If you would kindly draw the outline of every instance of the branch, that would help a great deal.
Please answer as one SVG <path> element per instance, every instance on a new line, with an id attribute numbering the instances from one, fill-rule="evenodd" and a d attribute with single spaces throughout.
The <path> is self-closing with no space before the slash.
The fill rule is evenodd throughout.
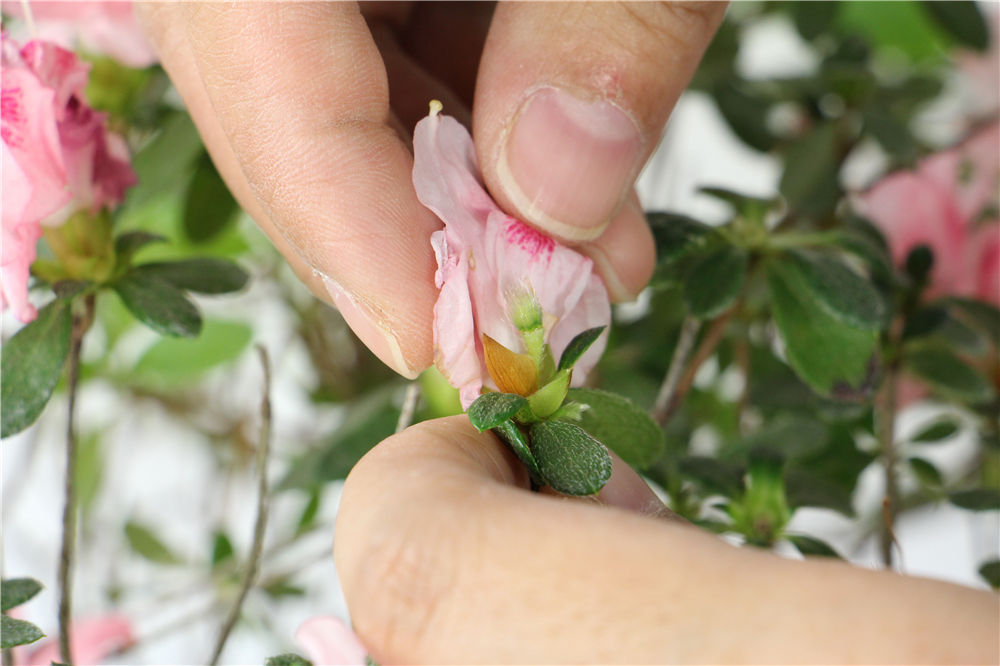
<path id="1" fill-rule="evenodd" d="M 415 381 L 408 383 L 403 404 L 396 426 L 395 432 L 398 433 L 406 429 L 412 423 L 415 411 L 419 400 L 420 394 L 419 384 Z"/>
<path id="2" fill-rule="evenodd" d="M 257 514 L 250 556 L 239 593 L 221 629 L 210 662 L 212 666 L 217 664 L 230 634 L 238 619 L 247 594 L 258 576 L 268 513 L 268 493 L 267 470 L 271 437 L 270 366 L 267 353 L 263 346 L 258 346 L 264 377 L 264 390 L 261 405 L 261 426 L 257 460 L 259 476 Z"/>
<path id="3" fill-rule="evenodd" d="M 687 360 L 701 326 L 700 321 L 688 315 L 683 322 L 678 339 L 669 367 L 654 403 L 651 415 L 661 426 L 665 424 L 669 415 L 671 405 L 674 403 L 677 386 L 684 366 Z"/>
<path id="4" fill-rule="evenodd" d="M 883 517 L 883 526 L 880 539 L 880 550 L 883 563 L 889 569 L 893 569 L 893 545 L 899 547 L 894 531 L 895 518 L 898 512 L 898 490 L 896 480 L 896 472 L 897 452 L 895 446 L 895 419 L 897 370 L 895 362 L 887 368 L 886 376 L 876 401 L 874 414 L 876 433 L 882 452 L 885 477 L 885 492 L 882 509 Z"/>
<path id="5" fill-rule="evenodd" d="M 80 355 L 83 338 L 92 323 L 94 311 L 94 295 L 90 294 L 84 298 L 84 313 L 73 317 L 70 352 L 68 362 L 68 407 L 66 433 L 66 465 L 64 487 L 64 509 L 62 519 L 62 541 L 58 571 L 58 585 L 60 593 L 58 610 L 59 646 L 62 662 L 69 664 L 73 663 L 71 644 L 72 592 L 72 576 L 75 553 L 77 522 L 76 471 L 77 447 L 74 416 L 79 376 Z"/>

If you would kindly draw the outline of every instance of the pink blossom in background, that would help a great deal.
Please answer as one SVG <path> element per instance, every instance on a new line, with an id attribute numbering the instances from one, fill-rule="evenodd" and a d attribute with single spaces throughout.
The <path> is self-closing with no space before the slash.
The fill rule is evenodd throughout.
<path id="1" fill-rule="evenodd" d="M 363 666 L 366 662 L 368 651 L 354 633 L 340 619 L 333 616 L 318 616 L 305 621 L 296 632 L 295 639 L 315 666 L 327 666 L 338 665 Z"/>
<path id="2" fill-rule="evenodd" d="M 41 225 L 57 226 L 82 208 L 94 212 L 120 204 L 125 192 L 136 180 L 123 139 L 106 131 L 106 115 L 90 108 L 82 95 L 88 80 L 89 65 L 80 61 L 73 53 L 48 42 L 33 41 L 20 48 L 4 34 L 1 39 L 3 77 L 0 98 L 2 145 L 2 254 L 0 258 L 0 304 L 5 309 L 9 304 L 20 321 L 31 321 L 37 314 L 27 299 L 28 269 L 35 256 L 35 246 L 41 234 Z"/>
<path id="3" fill-rule="evenodd" d="M 993 122 L 956 147 L 927 157 L 913 171 L 900 171 L 887 175 L 861 196 L 859 208 L 886 234 L 895 262 L 902 264 L 910 250 L 923 243 L 933 250 L 935 259 L 929 286 L 929 296 L 953 295 L 972 296 L 1000 306 L 1000 220 L 997 213 L 1000 176 L 1000 123 Z"/>
<path id="4" fill-rule="evenodd" d="M 131 1 L 94 2 L 90 1 L 30 1 L 30 8 L 35 24 L 38 38 L 57 44 L 67 49 L 81 48 L 87 52 L 109 56 L 124 65 L 135 68 L 144 68 L 158 62 L 158 57 L 134 17 Z M 2 7 L 5 13 L 23 18 L 24 14 L 21 0 L 4 0 Z"/>
<path id="5" fill-rule="evenodd" d="M 81 666 L 98 665 L 109 656 L 133 644 L 135 640 L 131 623 L 125 616 L 110 614 L 91 618 L 74 621 L 71 625 L 71 647 L 74 664 Z M 57 638 L 53 637 L 46 640 L 29 653 L 25 666 L 48 666 L 53 662 L 61 662 L 61 657 Z"/>
<path id="6" fill-rule="evenodd" d="M 454 118 L 433 114 L 418 122 L 414 134 L 414 161 L 413 180 L 418 198 L 442 220 L 445 229 L 434 232 L 430 238 L 437 260 L 436 285 L 441 289 L 434 311 L 434 337 L 436 364 L 452 385 L 460 389 L 461 404 L 466 408 L 479 396 L 483 384 L 492 384 L 484 363 L 482 337 L 484 333 L 512 351 L 524 351 L 523 342 L 509 315 L 506 295 L 513 291 L 532 292 L 542 307 L 546 338 L 557 359 L 573 337 L 584 330 L 611 323 L 609 299 L 603 283 L 593 270 L 593 261 L 501 211 L 483 186 L 479 175 L 474 147 L 468 131 Z M 574 385 L 580 384 L 601 355 L 607 341 L 604 334 L 575 365 Z"/>

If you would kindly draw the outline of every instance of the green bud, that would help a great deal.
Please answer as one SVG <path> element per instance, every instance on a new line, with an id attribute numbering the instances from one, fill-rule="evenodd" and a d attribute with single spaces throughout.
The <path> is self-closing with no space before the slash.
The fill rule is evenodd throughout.
<path id="1" fill-rule="evenodd" d="M 509 316 L 517 329 L 523 333 L 542 328 L 542 307 L 531 290 L 519 285 L 508 289 L 506 293 L 506 301 Z"/>

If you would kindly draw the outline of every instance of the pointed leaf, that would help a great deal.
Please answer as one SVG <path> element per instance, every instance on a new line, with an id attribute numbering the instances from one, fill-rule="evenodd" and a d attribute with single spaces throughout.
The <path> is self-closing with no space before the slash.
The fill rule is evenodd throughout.
<path id="1" fill-rule="evenodd" d="M 840 559 L 844 559 L 833 547 L 821 540 L 804 535 L 787 535 L 787 539 L 793 544 L 800 553 L 806 556 L 830 557 Z"/>
<path id="2" fill-rule="evenodd" d="M 512 450 L 528 469 L 534 479 L 542 479 L 538 464 L 522 432 L 512 420 L 506 420 L 491 430 L 508 448 Z"/>
<path id="3" fill-rule="evenodd" d="M 949 501 L 959 507 L 962 508 L 975 511 L 985 511 L 1000 510 L 1000 489 L 992 488 L 978 488 L 974 489 L 953 492 L 949 496 Z"/>
<path id="4" fill-rule="evenodd" d="M 940 471 L 931 463 L 925 459 L 917 457 L 912 457 L 908 459 L 908 464 L 916 477 L 924 486 L 938 487 L 942 486 L 943 480 Z"/>
<path id="5" fill-rule="evenodd" d="M 591 495 L 597 493 L 610 479 L 612 467 L 611 459 L 605 446 L 577 425 L 562 421 L 544 421 L 531 426 L 531 447 L 538 464 L 542 480 L 556 491 L 571 495 Z"/>
<path id="6" fill-rule="evenodd" d="M 162 564 L 177 564 L 181 561 L 148 527 L 132 522 L 128 522 L 124 529 L 129 545 L 135 553 L 151 561 Z"/>
<path id="7" fill-rule="evenodd" d="M 228 260 L 204 257 L 170 262 L 161 262 L 142 264 L 135 267 L 134 274 L 159 278 L 180 289 L 207 294 L 219 294 L 235 292 L 243 289 L 249 278 L 249 274 L 236 264 Z"/>
<path id="8" fill-rule="evenodd" d="M 628 464 L 639 469 L 647 467 L 660 457 L 665 447 L 665 437 L 662 429 L 645 411 L 623 396 L 595 389 L 575 388 L 568 392 L 567 399 L 588 406 L 580 415 L 579 425 L 596 439 L 612 450 Z"/>
<path id="9" fill-rule="evenodd" d="M 747 255 L 743 250 L 730 246 L 711 253 L 693 266 L 684 279 L 684 296 L 685 304 L 692 316 L 704 319 L 711 319 L 723 313 L 736 301 L 745 280 L 747 264 Z"/>
<path id="10" fill-rule="evenodd" d="M 994 392 L 988 380 L 976 370 L 964 362 L 952 352 L 943 348 L 921 348 L 906 352 L 904 360 L 906 368 L 925 381 L 944 396 L 966 403 L 978 404 L 991 400 Z"/>
<path id="11" fill-rule="evenodd" d="M 125 305 L 137 319 L 154 330 L 163 334 L 176 337 L 193 337 L 199 334 L 202 325 L 201 316 L 194 304 L 175 286 L 159 278 L 133 273 L 114 284 L 114 288 Z"/>
<path id="12" fill-rule="evenodd" d="M 144 231 L 139 230 L 122 233 L 115 238 L 115 252 L 119 255 L 125 255 L 129 257 L 141 248 L 152 243 L 166 242 L 166 238 L 160 235 Z"/>
<path id="13" fill-rule="evenodd" d="M 994 560 L 985 562 L 979 567 L 978 572 L 987 583 L 994 589 L 1000 589 L 1000 560 Z"/>
<path id="14" fill-rule="evenodd" d="M 513 393 L 524 396 L 531 395 L 537 388 L 537 370 L 535 364 L 530 356 L 511 351 L 484 333 L 483 340 L 485 361 L 489 374 L 502 393 Z"/>
<path id="15" fill-rule="evenodd" d="M 606 327 L 600 326 L 594 328 L 588 329 L 580 333 L 573 338 L 562 354 L 559 361 L 558 370 L 563 370 L 568 368 L 572 368 L 579 359 L 599 337 Z"/>
<path id="16" fill-rule="evenodd" d="M 958 432 L 960 426 L 956 421 L 946 418 L 934 422 L 924 428 L 911 438 L 911 441 L 920 443 L 937 442 L 951 438 L 954 434 Z"/>
<path id="17" fill-rule="evenodd" d="M 683 215 L 666 212 L 652 211 L 646 214 L 655 240 L 658 265 L 669 264 L 698 251 L 706 248 L 710 240 L 718 233 L 713 227 Z"/>
<path id="18" fill-rule="evenodd" d="M 814 296 L 815 302 L 822 306 L 829 315 L 849 325 L 859 328 L 881 329 L 885 316 L 885 308 L 878 294 L 868 281 L 857 274 L 840 261 L 828 255 L 791 251 L 776 262 L 784 279 L 794 281 Z"/>
<path id="19" fill-rule="evenodd" d="M 213 568 L 222 563 L 233 558 L 234 554 L 234 549 L 230 539 L 224 531 L 217 531 L 214 536 L 211 557 L 211 564 Z"/>
<path id="20" fill-rule="evenodd" d="M 567 394 L 571 380 L 572 374 L 572 369 L 565 369 L 559 371 L 551 381 L 530 396 L 528 401 L 532 414 L 538 419 L 545 419 L 552 415 L 562 404 Z"/>
<path id="21" fill-rule="evenodd" d="M 239 206 L 206 153 L 197 163 L 188 188 L 184 206 L 183 225 L 185 235 L 191 240 L 197 242 L 205 242 L 219 234 L 229 223 L 235 219 L 239 211 Z"/>
<path id="22" fill-rule="evenodd" d="M 989 30 L 983 15 L 976 2 L 969 0 L 926 0 L 920 4 L 934 18 L 938 25 L 965 46 L 981 51 L 986 51 L 989 46 Z"/>
<path id="23" fill-rule="evenodd" d="M 843 398 L 863 397 L 872 391 L 874 360 L 879 335 L 877 329 L 851 325 L 841 317 L 831 315 L 828 308 L 818 304 L 815 292 L 806 287 L 792 264 L 784 261 L 771 261 L 768 266 L 768 284 L 773 315 L 785 345 L 785 353 L 789 363 L 799 376 L 820 394 Z"/>
<path id="24" fill-rule="evenodd" d="M 46 636 L 39 628 L 28 622 L 21 620 L 12 618 L 3 614 L 0 618 L 0 648 L 7 649 L 18 646 L 32 643 Z"/>
<path id="25" fill-rule="evenodd" d="M 3 347 L 0 363 L 0 436 L 7 437 L 21 431 L 33 423 L 43 410 L 57 384 L 69 352 L 72 320 L 69 300 L 57 299 L 40 310 L 36 319 L 18 331 Z"/>
<path id="26" fill-rule="evenodd" d="M 468 410 L 470 422 L 480 432 L 494 428 L 511 418 L 528 402 L 526 398 L 517 394 L 491 392 L 483 394 L 472 403 Z"/>
<path id="27" fill-rule="evenodd" d="M 20 605 L 26 602 L 32 598 L 42 589 L 42 585 L 36 580 L 29 578 L 17 578 L 15 579 L 5 579 L 0 582 L 0 611 L 5 613 L 11 609 Z"/>

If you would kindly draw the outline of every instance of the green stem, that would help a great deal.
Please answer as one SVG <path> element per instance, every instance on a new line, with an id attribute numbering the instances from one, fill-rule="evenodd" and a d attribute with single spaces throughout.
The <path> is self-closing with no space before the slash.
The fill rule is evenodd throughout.
<path id="1" fill-rule="evenodd" d="M 68 407 L 66 433 L 66 464 L 64 488 L 64 508 L 62 520 L 62 542 L 58 572 L 58 583 L 60 594 L 58 610 L 59 644 L 62 663 L 73 664 L 71 644 L 72 592 L 72 579 L 77 527 L 77 501 L 76 478 L 77 442 L 74 416 L 78 385 L 81 347 L 84 336 L 93 320 L 94 308 L 94 294 L 88 294 L 83 299 L 85 311 L 82 315 L 74 316 L 68 367 Z"/>
<path id="2" fill-rule="evenodd" d="M 774 234 L 768 237 L 766 244 L 768 248 L 776 250 L 804 247 L 827 245 L 837 242 L 843 235 L 839 232 L 834 231 L 830 232 L 790 232 Z"/>
<path id="3" fill-rule="evenodd" d="M 264 373 L 264 390 L 261 405 L 261 419 L 260 440 L 258 446 L 257 464 L 259 475 L 257 513 L 251 550 L 246 569 L 239 593 L 220 631 L 210 662 L 212 666 L 217 664 L 229 636 L 239 617 L 242 606 L 249 591 L 258 577 L 268 514 L 268 492 L 267 467 L 271 439 L 270 366 L 266 350 L 261 345 L 258 348 Z"/>

